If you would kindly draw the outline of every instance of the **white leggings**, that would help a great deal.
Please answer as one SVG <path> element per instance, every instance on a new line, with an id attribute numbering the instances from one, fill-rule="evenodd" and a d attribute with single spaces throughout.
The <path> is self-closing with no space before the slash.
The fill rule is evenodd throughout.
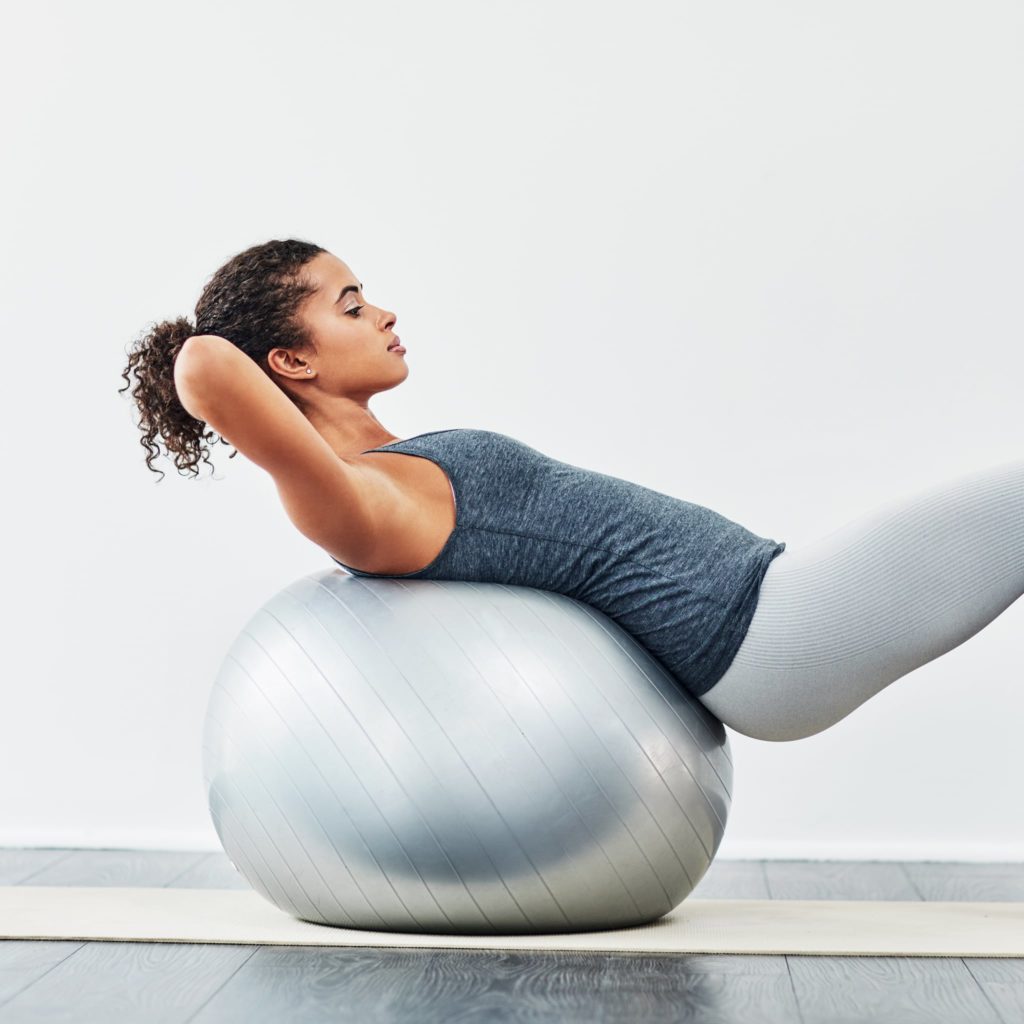
<path id="1" fill-rule="evenodd" d="M 728 727 L 756 739 L 783 741 L 805 738 L 832 726 L 891 683 L 968 640 L 1024 594 L 1024 460 L 1015 460 L 960 477 L 886 504 L 810 544 L 788 548 L 774 559 L 764 577 L 751 627 L 725 675 L 698 699 Z"/>

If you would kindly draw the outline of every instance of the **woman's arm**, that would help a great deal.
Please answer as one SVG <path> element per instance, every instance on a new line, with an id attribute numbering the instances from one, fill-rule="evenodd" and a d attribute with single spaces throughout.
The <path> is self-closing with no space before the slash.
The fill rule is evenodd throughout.
<path id="1" fill-rule="evenodd" d="M 228 340 L 212 334 L 188 338 L 177 357 L 174 369 L 175 385 L 182 405 L 190 415 L 208 424 L 237 450 L 272 475 L 289 518 L 304 535 L 346 564 L 364 565 L 372 562 L 383 532 L 381 524 L 393 523 L 401 497 L 374 477 L 362 473 L 338 456 L 301 412 L 253 360 Z"/>

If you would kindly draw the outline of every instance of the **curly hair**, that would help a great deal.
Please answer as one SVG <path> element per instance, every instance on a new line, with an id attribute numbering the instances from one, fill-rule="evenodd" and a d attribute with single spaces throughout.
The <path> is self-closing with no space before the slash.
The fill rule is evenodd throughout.
<path id="1" fill-rule="evenodd" d="M 303 301 L 318 288 L 301 270 L 315 256 L 328 250 L 301 239 L 271 240 L 242 251 L 213 273 L 196 304 L 194 326 L 183 316 L 148 327 L 126 353 L 130 358 L 121 375 L 127 384 L 117 391 L 121 394 L 131 386 L 130 371 L 135 371 L 136 384 L 131 393 L 140 414 L 141 444 L 147 452 L 146 463 L 150 470 L 166 475 L 151 464 L 161 451 L 154 440 L 159 432 L 169 455 L 174 452 L 179 475 L 198 475 L 197 465 L 202 458 L 214 469 L 203 441 L 230 444 L 190 414 L 181 405 L 174 383 L 174 362 L 186 340 L 194 335 L 209 334 L 225 337 L 256 361 L 269 374 L 267 356 L 273 348 L 315 347 L 311 333 L 296 314 Z M 301 408 L 298 398 L 283 388 L 290 399 Z"/>

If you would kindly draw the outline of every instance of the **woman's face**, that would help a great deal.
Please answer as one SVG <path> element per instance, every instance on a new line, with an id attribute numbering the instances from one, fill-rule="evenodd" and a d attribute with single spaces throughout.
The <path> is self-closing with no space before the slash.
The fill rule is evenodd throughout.
<path id="1" fill-rule="evenodd" d="M 320 253 L 306 265 L 305 270 L 318 285 L 318 290 L 306 300 L 302 314 L 312 331 L 317 350 L 290 354 L 301 357 L 301 363 L 295 359 L 288 370 L 292 379 L 315 381 L 318 388 L 329 393 L 354 397 L 372 394 L 395 387 L 409 375 L 403 348 L 391 348 L 399 339 L 392 329 L 397 319 L 394 313 L 372 304 L 363 293 L 361 284 L 345 263 L 329 253 Z M 313 375 L 305 373 L 307 367 L 313 370 Z"/>

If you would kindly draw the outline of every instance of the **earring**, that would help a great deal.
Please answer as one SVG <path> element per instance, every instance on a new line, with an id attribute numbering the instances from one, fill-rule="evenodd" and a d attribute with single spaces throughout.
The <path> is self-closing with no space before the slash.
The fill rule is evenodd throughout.
<path id="1" fill-rule="evenodd" d="M 306 373 L 312 373 L 312 370 L 309 368 L 307 368 L 306 371 Z"/>

